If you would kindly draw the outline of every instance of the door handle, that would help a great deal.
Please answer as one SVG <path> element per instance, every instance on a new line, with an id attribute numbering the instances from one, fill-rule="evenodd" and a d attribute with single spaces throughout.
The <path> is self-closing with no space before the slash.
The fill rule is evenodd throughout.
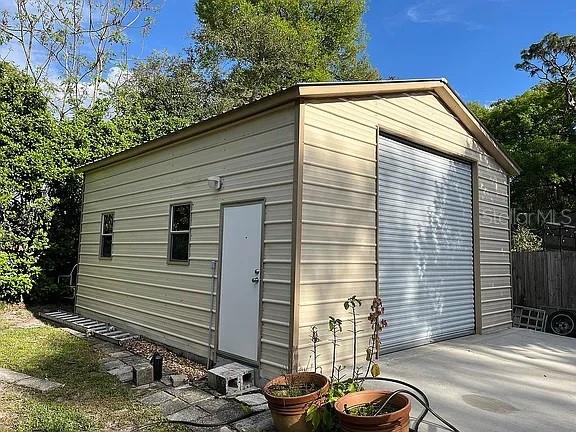
<path id="1" fill-rule="evenodd" d="M 251 279 L 252 283 L 259 283 L 260 281 L 260 269 L 255 269 L 254 272 L 255 276 Z"/>

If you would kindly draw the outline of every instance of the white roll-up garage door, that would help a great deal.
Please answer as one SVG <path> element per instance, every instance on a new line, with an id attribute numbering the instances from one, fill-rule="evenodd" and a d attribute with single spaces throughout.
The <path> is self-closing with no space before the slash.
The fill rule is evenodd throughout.
<path id="1" fill-rule="evenodd" d="M 472 334 L 474 330 L 474 289 L 471 164 L 450 159 L 388 138 L 380 137 L 378 156 L 378 190 L 379 292 L 385 308 L 385 316 L 389 326 L 382 332 L 382 352 L 390 352 L 440 340 Z"/>

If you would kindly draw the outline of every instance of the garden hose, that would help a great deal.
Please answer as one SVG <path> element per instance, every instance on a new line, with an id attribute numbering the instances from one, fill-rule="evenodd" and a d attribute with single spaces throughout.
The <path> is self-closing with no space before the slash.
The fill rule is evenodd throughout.
<path id="1" fill-rule="evenodd" d="M 409 390 L 402 390 L 402 389 L 395 391 L 389 395 L 380 409 L 382 409 L 396 394 L 403 393 L 410 395 L 424 407 L 424 410 L 414 424 L 415 431 L 418 431 L 419 426 L 428 412 L 435 417 L 452 431 L 455 432 L 460 432 L 458 429 L 434 411 L 430 406 L 429 401 L 424 392 L 415 386 L 400 380 L 376 377 L 368 377 L 364 380 L 370 380 L 388 382 L 394 382 L 413 389 L 416 393 Z"/>
<path id="2" fill-rule="evenodd" d="M 453 432 L 460 432 L 458 429 L 434 411 L 430 406 L 429 400 L 423 391 L 411 384 L 397 379 L 376 377 L 366 377 L 361 381 L 375 381 L 390 382 L 400 384 L 415 391 L 405 390 L 397 390 L 391 393 L 386 399 L 380 409 L 381 409 L 396 395 L 400 393 L 404 393 L 413 397 L 418 403 L 424 407 L 423 411 L 414 423 L 414 431 L 418 431 L 419 426 L 424 420 L 425 416 L 429 413 L 433 415 L 438 420 Z M 212 427 L 219 427 L 228 425 L 230 422 L 205 423 L 195 422 L 184 420 L 171 420 L 168 419 L 146 424 L 137 428 L 136 430 L 145 430 L 153 426 L 164 424 L 183 424 L 188 426 L 203 427 L 207 428 Z M 252 416 L 254 413 L 248 412 L 242 416 L 234 420 L 236 422 Z"/>

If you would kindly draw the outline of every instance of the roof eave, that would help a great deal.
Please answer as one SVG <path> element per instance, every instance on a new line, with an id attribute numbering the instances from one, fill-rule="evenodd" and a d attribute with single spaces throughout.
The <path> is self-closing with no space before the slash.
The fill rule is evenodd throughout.
<path id="1" fill-rule="evenodd" d="M 369 82 L 321 83 L 302 83 L 256 101 L 213 117 L 172 133 L 131 148 L 106 158 L 79 167 L 76 171 L 85 172 L 116 163 L 201 134 L 296 100 L 303 99 L 345 97 L 415 92 L 434 92 L 460 120 L 469 131 L 498 163 L 504 168 L 509 175 L 518 175 L 520 171 L 518 167 L 466 106 L 464 102 L 442 77 L 437 79 L 400 80 Z"/>

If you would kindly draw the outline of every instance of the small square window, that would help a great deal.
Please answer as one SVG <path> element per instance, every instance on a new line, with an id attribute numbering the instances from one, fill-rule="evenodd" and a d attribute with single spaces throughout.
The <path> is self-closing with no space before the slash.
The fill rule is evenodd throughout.
<path id="1" fill-rule="evenodd" d="M 112 256 L 112 240 L 113 236 L 114 214 L 112 213 L 102 213 L 101 226 L 100 249 L 100 257 L 108 258 Z"/>
<path id="2" fill-rule="evenodd" d="M 169 261 L 180 262 L 188 262 L 189 256 L 190 226 L 190 216 L 191 208 L 190 204 L 171 205 L 170 222 L 169 257 Z"/>

